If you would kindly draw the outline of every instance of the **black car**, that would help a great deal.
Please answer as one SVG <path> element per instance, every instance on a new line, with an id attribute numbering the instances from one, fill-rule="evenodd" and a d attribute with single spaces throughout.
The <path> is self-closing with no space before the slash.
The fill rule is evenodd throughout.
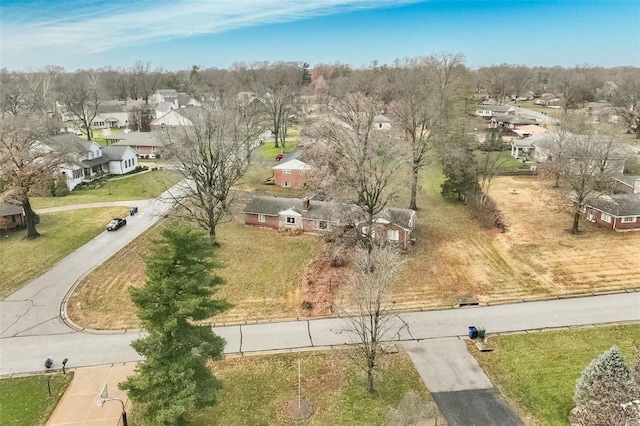
<path id="1" fill-rule="evenodd" d="M 114 231 L 120 228 L 125 225 L 127 223 L 125 219 L 121 218 L 115 218 L 111 220 L 111 222 L 106 226 L 107 231 Z"/>

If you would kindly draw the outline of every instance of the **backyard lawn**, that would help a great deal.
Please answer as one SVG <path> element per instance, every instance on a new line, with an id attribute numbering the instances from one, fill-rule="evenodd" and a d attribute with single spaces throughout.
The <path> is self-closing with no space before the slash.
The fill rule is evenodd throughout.
<path id="1" fill-rule="evenodd" d="M 47 381 L 44 375 L 0 379 L 0 425 L 40 426 L 45 425 L 73 378 L 73 373 L 67 374 L 51 374 L 50 382 L 52 397 L 48 395 Z"/>
<path id="2" fill-rule="evenodd" d="M 125 215 L 129 209 L 123 207 L 115 208 L 86 209 L 41 215 L 37 230 L 42 236 L 34 240 L 27 240 L 21 239 L 26 231 L 11 232 L 8 238 L 0 238 L 0 259 L 2 259 L 2 268 L 0 268 L 0 298 L 4 298 L 10 293 L 43 273 L 63 258 L 80 247 L 105 230 L 105 226 L 112 218 Z"/>
<path id="3" fill-rule="evenodd" d="M 633 344 L 640 344 L 640 325 L 624 325 L 626 326 L 586 328 L 566 331 L 554 331 L 493 337 L 489 340 L 496 350 L 490 352 L 478 352 L 474 346 L 469 346 L 482 367 L 505 396 L 515 402 L 527 415 L 532 416 L 546 425 L 569 425 L 568 417 L 573 405 L 573 395 L 576 381 L 586 366 L 596 357 L 615 345 L 619 347 L 629 363 L 635 362 L 633 355 Z"/>
<path id="4" fill-rule="evenodd" d="M 167 170 L 157 170 L 121 177 L 112 178 L 103 186 L 96 189 L 78 190 L 72 191 L 69 195 L 61 197 L 31 197 L 31 203 L 35 210 L 45 208 L 79 204 L 114 201 L 122 201 L 155 198 L 178 181 L 177 175 Z"/>
<path id="5" fill-rule="evenodd" d="M 359 364 L 355 363 L 346 350 L 336 350 L 328 352 L 312 352 L 254 357 L 228 358 L 213 365 L 214 374 L 223 381 L 223 389 L 216 407 L 206 409 L 189 419 L 189 424 L 194 426 L 251 425 L 385 425 L 385 416 L 390 407 L 396 407 L 407 392 L 416 392 L 422 396 L 425 402 L 430 402 L 431 398 L 408 356 L 402 351 L 396 354 L 386 354 L 380 357 L 380 366 L 376 379 L 377 394 L 371 396 L 366 389 L 366 375 Z M 301 368 L 301 397 L 312 404 L 315 413 L 307 420 L 300 422 L 291 421 L 286 414 L 287 402 L 297 403 L 298 391 L 298 360 Z"/>

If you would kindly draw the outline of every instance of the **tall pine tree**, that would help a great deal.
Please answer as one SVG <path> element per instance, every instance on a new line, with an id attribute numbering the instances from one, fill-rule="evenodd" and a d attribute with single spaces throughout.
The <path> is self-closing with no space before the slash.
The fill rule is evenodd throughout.
<path id="1" fill-rule="evenodd" d="M 146 260 L 148 278 L 143 287 L 130 289 L 131 298 L 137 308 L 139 317 L 149 336 L 132 342 L 132 347 L 146 359 L 136 367 L 136 374 L 120 384 L 120 388 L 127 391 L 143 424 L 163 426 L 181 424 L 188 412 L 214 404 L 221 384 L 213 375 L 206 364 L 209 360 L 222 358 L 225 340 L 214 334 L 210 326 L 198 325 L 194 321 L 203 320 L 229 308 L 228 303 L 211 298 L 216 288 L 223 281 L 211 273 L 215 265 L 210 261 L 213 249 L 209 239 L 203 234 L 182 225 L 165 229 Z"/>

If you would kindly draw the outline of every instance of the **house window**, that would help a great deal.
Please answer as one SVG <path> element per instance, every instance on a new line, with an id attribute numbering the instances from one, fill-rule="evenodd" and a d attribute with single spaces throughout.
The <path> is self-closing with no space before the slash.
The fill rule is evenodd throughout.
<path id="1" fill-rule="evenodd" d="M 258 222 L 263 223 L 266 221 L 265 216 L 264 214 L 258 214 Z"/>
<path id="2" fill-rule="evenodd" d="M 367 227 L 363 227 L 361 233 L 362 231 L 362 236 L 366 237 L 369 236 L 372 238 L 375 238 L 375 229 Z M 370 234 L 370 235 L 367 234 L 371 233 Z"/>
<path id="3" fill-rule="evenodd" d="M 621 222 L 624 223 L 635 223 L 636 219 L 636 217 L 634 216 L 625 216 L 621 218 Z"/>
<path id="4" fill-rule="evenodd" d="M 290 183 L 287 181 L 283 181 L 281 186 L 284 187 L 290 187 Z"/>
<path id="5" fill-rule="evenodd" d="M 286 223 L 289 224 L 296 224 L 296 218 L 294 217 L 286 217 Z"/>
<path id="6" fill-rule="evenodd" d="M 391 241 L 399 241 L 399 230 L 388 230 L 387 235 L 388 240 Z"/>
<path id="7" fill-rule="evenodd" d="M 611 223 L 611 215 L 603 212 L 602 214 L 601 212 L 601 220 L 608 223 Z"/>
<path id="8" fill-rule="evenodd" d="M 289 169 L 283 169 L 282 172 L 284 174 L 291 174 L 291 170 Z"/>
<path id="9" fill-rule="evenodd" d="M 314 229 L 319 230 L 327 230 L 327 221 L 321 220 L 314 220 L 313 225 L 314 225 Z"/>

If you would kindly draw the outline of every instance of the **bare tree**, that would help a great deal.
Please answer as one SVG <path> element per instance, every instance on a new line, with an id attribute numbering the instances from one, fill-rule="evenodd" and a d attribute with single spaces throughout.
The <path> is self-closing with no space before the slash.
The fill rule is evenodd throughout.
<path id="1" fill-rule="evenodd" d="M 232 201 L 231 188 L 243 175 L 248 167 L 250 153 L 257 146 L 256 141 L 261 130 L 259 126 L 260 121 L 254 111 L 246 109 L 235 103 L 213 105 L 206 104 L 201 108 L 189 109 L 189 119 L 192 125 L 184 125 L 174 130 L 167 130 L 165 134 L 165 146 L 163 150 L 167 159 L 185 180 L 179 191 L 174 195 L 176 200 L 188 214 L 190 219 L 195 221 L 208 232 L 215 243 L 216 227 L 227 215 L 229 206 Z"/>
<path id="2" fill-rule="evenodd" d="M 130 70 L 130 79 L 133 91 L 135 94 L 135 98 L 142 97 L 147 105 L 149 102 L 149 98 L 155 93 L 160 76 L 162 73 L 162 68 L 151 69 L 151 63 L 149 62 L 137 61 Z"/>
<path id="3" fill-rule="evenodd" d="M 528 89 L 533 77 L 533 73 L 529 67 L 520 65 L 522 66 L 513 66 L 509 67 L 508 73 L 513 96 L 517 99 L 523 95 Z"/>
<path id="4" fill-rule="evenodd" d="M 93 140 L 92 123 L 98 113 L 98 109 L 101 103 L 98 84 L 99 79 L 97 74 L 83 71 L 74 74 L 60 84 L 58 91 L 70 115 L 71 120 L 75 123 L 79 130 L 85 134 L 88 140 Z"/>
<path id="5" fill-rule="evenodd" d="M 394 99 L 389 106 L 389 110 L 396 122 L 404 132 L 404 137 L 408 144 L 411 155 L 411 192 L 409 208 L 417 211 L 417 194 L 419 175 L 420 171 L 426 166 L 428 159 L 427 155 L 436 134 L 442 130 L 442 126 L 448 107 L 462 78 L 464 58 L 460 55 L 444 55 L 406 60 L 402 63 L 397 62 L 394 71 Z"/>
<path id="6" fill-rule="evenodd" d="M 24 112 L 17 115 L 7 114 L 0 115 L 0 171 L 9 189 L 0 195 L 0 200 L 20 204 L 24 209 L 27 232 L 25 239 L 36 239 L 39 235 L 36 229 L 37 217 L 31 205 L 30 200 L 32 190 L 46 179 L 52 177 L 60 164 L 66 161 L 67 153 L 58 148 L 45 146 L 42 142 L 50 133 L 50 129 L 47 125 L 46 118 L 40 117 L 30 112 Z"/>
<path id="7" fill-rule="evenodd" d="M 552 78 L 553 83 L 552 86 L 561 99 L 561 105 L 564 115 L 567 115 L 568 110 L 582 104 L 590 99 L 592 95 L 591 91 L 593 84 L 590 68 L 584 67 L 576 67 L 572 69 L 556 68 L 553 69 Z"/>
<path id="8" fill-rule="evenodd" d="M 299 75 L 299 68 L 293 64 L 285 63 L 279 63 L 273 64 L 264 63 L 253 65 L 252 75 L 254 76 L 254 85 L 258 94 L 265 105 L 270 127 L 275 139 L 275 148 L 281 147 L 283 152 L 285 149 L 287 128 L 290 123 L 290 117 L 297 111 L 295 103 L 300 82 Z"/>
<path id="9" fill-rule="evenodd" d="M 367 388 L 370 393 L 375 392 L 374 381 L 374 373 L 377 363 L 381 343 L 393 339 L 405 325 L 397 316 L 392 314 L 390 297 L 393 289 L 393 285 L 402 266 L 399 249 L 394 245 L 370 243 L 366 245 L 362 244 L 355 249 L 352 272 L 345 290 L 345 302 L 351 316 L 347 316 L 348 330 L 353 337 L 354 342 L 358 344 L 359 359 L 364 359 L 365 369 L 367 373 Z"/>
<path id="10" fill-rule="evenodd" d="M 315 124 L 321 142 L 312 149 L 311 161 L 315 167 L 316 179 L 321 182 L 325 191 L 344 202 L 358 206 L 364 214 L 370 225 L 378 213 L 382 211 L 388 203 L 396 198 L 401 187 L 401 167 L 405 162 L 398 136 L 394 130 L 374 129 L 373 120 L 382 105 L 375 97 L 375 92 L 370 97 L 364 94 L 367 76 L 363 76 L 357 79 L 351 78 L 349 82 L 344 82 L 348 87 L 338 87 L 327 100 L 327 111 L 320 121 Z"/>
<path id="11" fill-rule="evenodd" d="M 579 230 L 580 215 L 587 199 L 609 190 L 612 182 L 612 174 L 616 172 L 615 168 L 619 159 L 618 146 L 616 139 L 610 135 L 600 133 L 592 126 L 583 123 L 585 127 L 578 129 L 581 133 L 575 133 L 568 130 L 556 135 L 561 135 L 561 139 L 552 139 L 551 143 L 558 142 L 563 145 L 561 161 L 557 162 L 557 173 L 559 173 L 574 204 L 574 217 L 571 232 L 575 235 Z"/>
<path id="12" fill-rule="evenodd" d="M 624 79 L 613 94 L 612 100 L 612 104 L 616 109 L 616 111 L 626 122 L 630 131 L 635 131 L 636 135 L 636 139 L 640 139 L 640 70 L 635 68 L 628 71 Z"/>
<path id="13" fill-rule="evenodd" d="M 489 67 L 480 68 L 479 71 L 481 83 L 488 95 L 496 101 L 500 105 L 504 104 L 513 91 L 512 84 L 509 77 L 509 67 L 506 63 L 499 65 L 493 65 Z"/>

